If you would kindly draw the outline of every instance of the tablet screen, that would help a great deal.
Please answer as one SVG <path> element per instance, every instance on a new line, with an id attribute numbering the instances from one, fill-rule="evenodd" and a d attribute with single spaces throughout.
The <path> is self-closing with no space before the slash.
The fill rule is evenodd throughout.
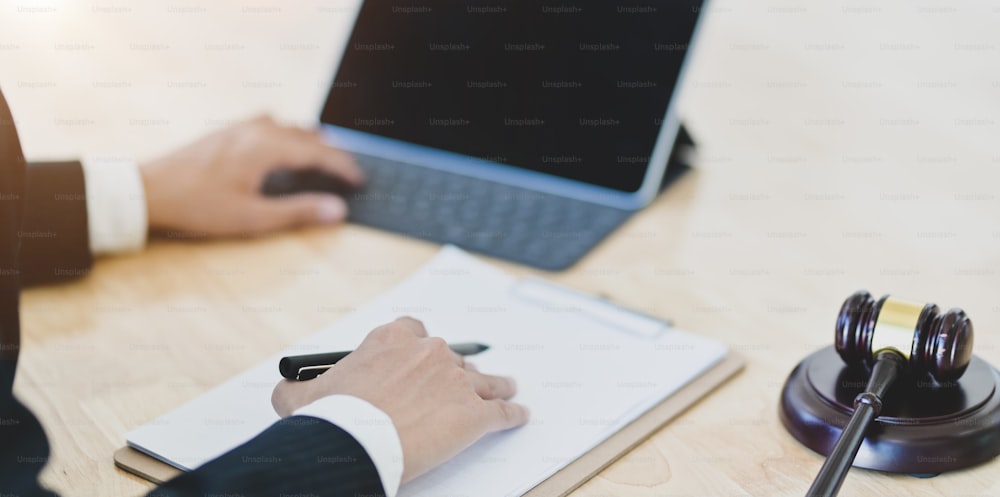
<path id="1" fill-rule="evenodd" d="M 320 119 L 325 123 L 625 191 L 636 191 L 641 184 L 702 5 L 697 0 L 653 1 L 520 2 L 504 1 L 368 1 L 364 2 Z"/>

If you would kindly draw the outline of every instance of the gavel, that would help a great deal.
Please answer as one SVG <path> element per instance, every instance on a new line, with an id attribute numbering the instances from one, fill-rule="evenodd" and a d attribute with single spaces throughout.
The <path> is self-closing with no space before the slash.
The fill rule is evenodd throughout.
<path id="1" fill-rule="evenodd" d="M 876 300 L 866 291 L 858 291 L 845 300 L 838 315 L 835 330 L 835 349 L 848 366 L 863 367 L 871 372 L 865 390 L 854 398 L 854 412 L 807 493 L 808 497 L 830 497 L 836 495 L 863 441 L 868 427 L 881 413 L 884 395 L 902 374 L 929 378 L 938 383 L 955 382 L 963 375 L 972 357 L 973 324 L 962 309 L 953 308 L 942 313 L 936 304 L 922 304 L 888 296 Z"/>

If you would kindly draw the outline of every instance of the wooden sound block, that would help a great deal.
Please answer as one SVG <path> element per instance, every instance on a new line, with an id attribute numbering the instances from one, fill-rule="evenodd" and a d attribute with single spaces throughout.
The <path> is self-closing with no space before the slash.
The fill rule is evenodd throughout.
<path id="1" fill-rule="evenodd" d="M 855 459 L 853 466 L 889 472 L 925 475 L 961 469 L 985 462 L 1000 454 L 1000 393 L 996 390 L 1000 381 L 1000 372 L 978 357 L 973 357 L 964 375 L 957 382 L 937 383 L 928 377 L 902 376 L 885 396 L 882 413 L 871 426 Z M 780 409 L 780 417 L 786 429 L 804 445 L 823 455 L 829 454 L 853 412 L 853 400 L 866 386 L 869 373 L 863 368 L 848 368 L 831 345 L 808 356 L 792 371 L 783 388 Z"/>

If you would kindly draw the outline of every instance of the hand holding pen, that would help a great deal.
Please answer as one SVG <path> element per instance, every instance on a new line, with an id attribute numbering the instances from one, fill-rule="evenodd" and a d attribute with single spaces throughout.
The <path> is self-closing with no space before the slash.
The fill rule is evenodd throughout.
<path id="1" fill-rule="evenodd" d="M 357 349 L 341 358 L 332 370 L 309 381 L 282 380 L 273 391 L 272 402 L 279 415 L 288 416 L 299 408 L 329 395 L 350 395 L 368 402 L 388 415 L 400 439 L 404 457 L 403 481 L 407 481 L 427 471 L 463 450 L 487 433 L 513 428 L 526 423 L 529 415 L 526 407 L 508 400 L 517 392 L 513 379 L 481 373 L 439 338 L 430 338 L 421 322 L 411 318 L 400 318 L 371 332 Z"/>

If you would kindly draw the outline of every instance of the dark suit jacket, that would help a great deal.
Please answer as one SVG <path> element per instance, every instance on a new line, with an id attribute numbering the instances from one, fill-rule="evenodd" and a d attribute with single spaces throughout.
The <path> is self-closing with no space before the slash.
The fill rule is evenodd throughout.
<path id="1" fill-rule="evenodd" d="M 0 93 L 0 494 L 27 497 L 55 495 L 40 486 L 38 476 L 48 458 L 49 446 L 39 421 L 14 396 L 12 390 L 19 348 L 19 326 L 18 303 L 22 279 L 37 282 L 76 276 L 90 265 L 82 173 L 78 165 L 64 164 L 42 166 L 27 173 L 13 122 L 5 101 Z M 228 495 L 255 496 L 306 495 L 353 497 L 385 494 L 378 475 L 370 458 L 357 441 L 343 430 L 325 421 L 309 417 L 292 417 L 275 424 L 252 440 L 196 470 L 185 474 L 152 491 L 149 496 L 185 496 Z M 113 464 L 108 453 L 107 464 Z"/>
<path id="2" fill-rule="evenodd" d="M 88 274 L 94 260 L 90 251 L 84 177 L 81 165 L 77 162 L 30 163 L 26 169 L 23 220 L 17 235 L 21 242 L 20 259 L 21 283 L 26 286 L 64 281 Z M 4 168 L 10 165 L 0 163 Z"/>

